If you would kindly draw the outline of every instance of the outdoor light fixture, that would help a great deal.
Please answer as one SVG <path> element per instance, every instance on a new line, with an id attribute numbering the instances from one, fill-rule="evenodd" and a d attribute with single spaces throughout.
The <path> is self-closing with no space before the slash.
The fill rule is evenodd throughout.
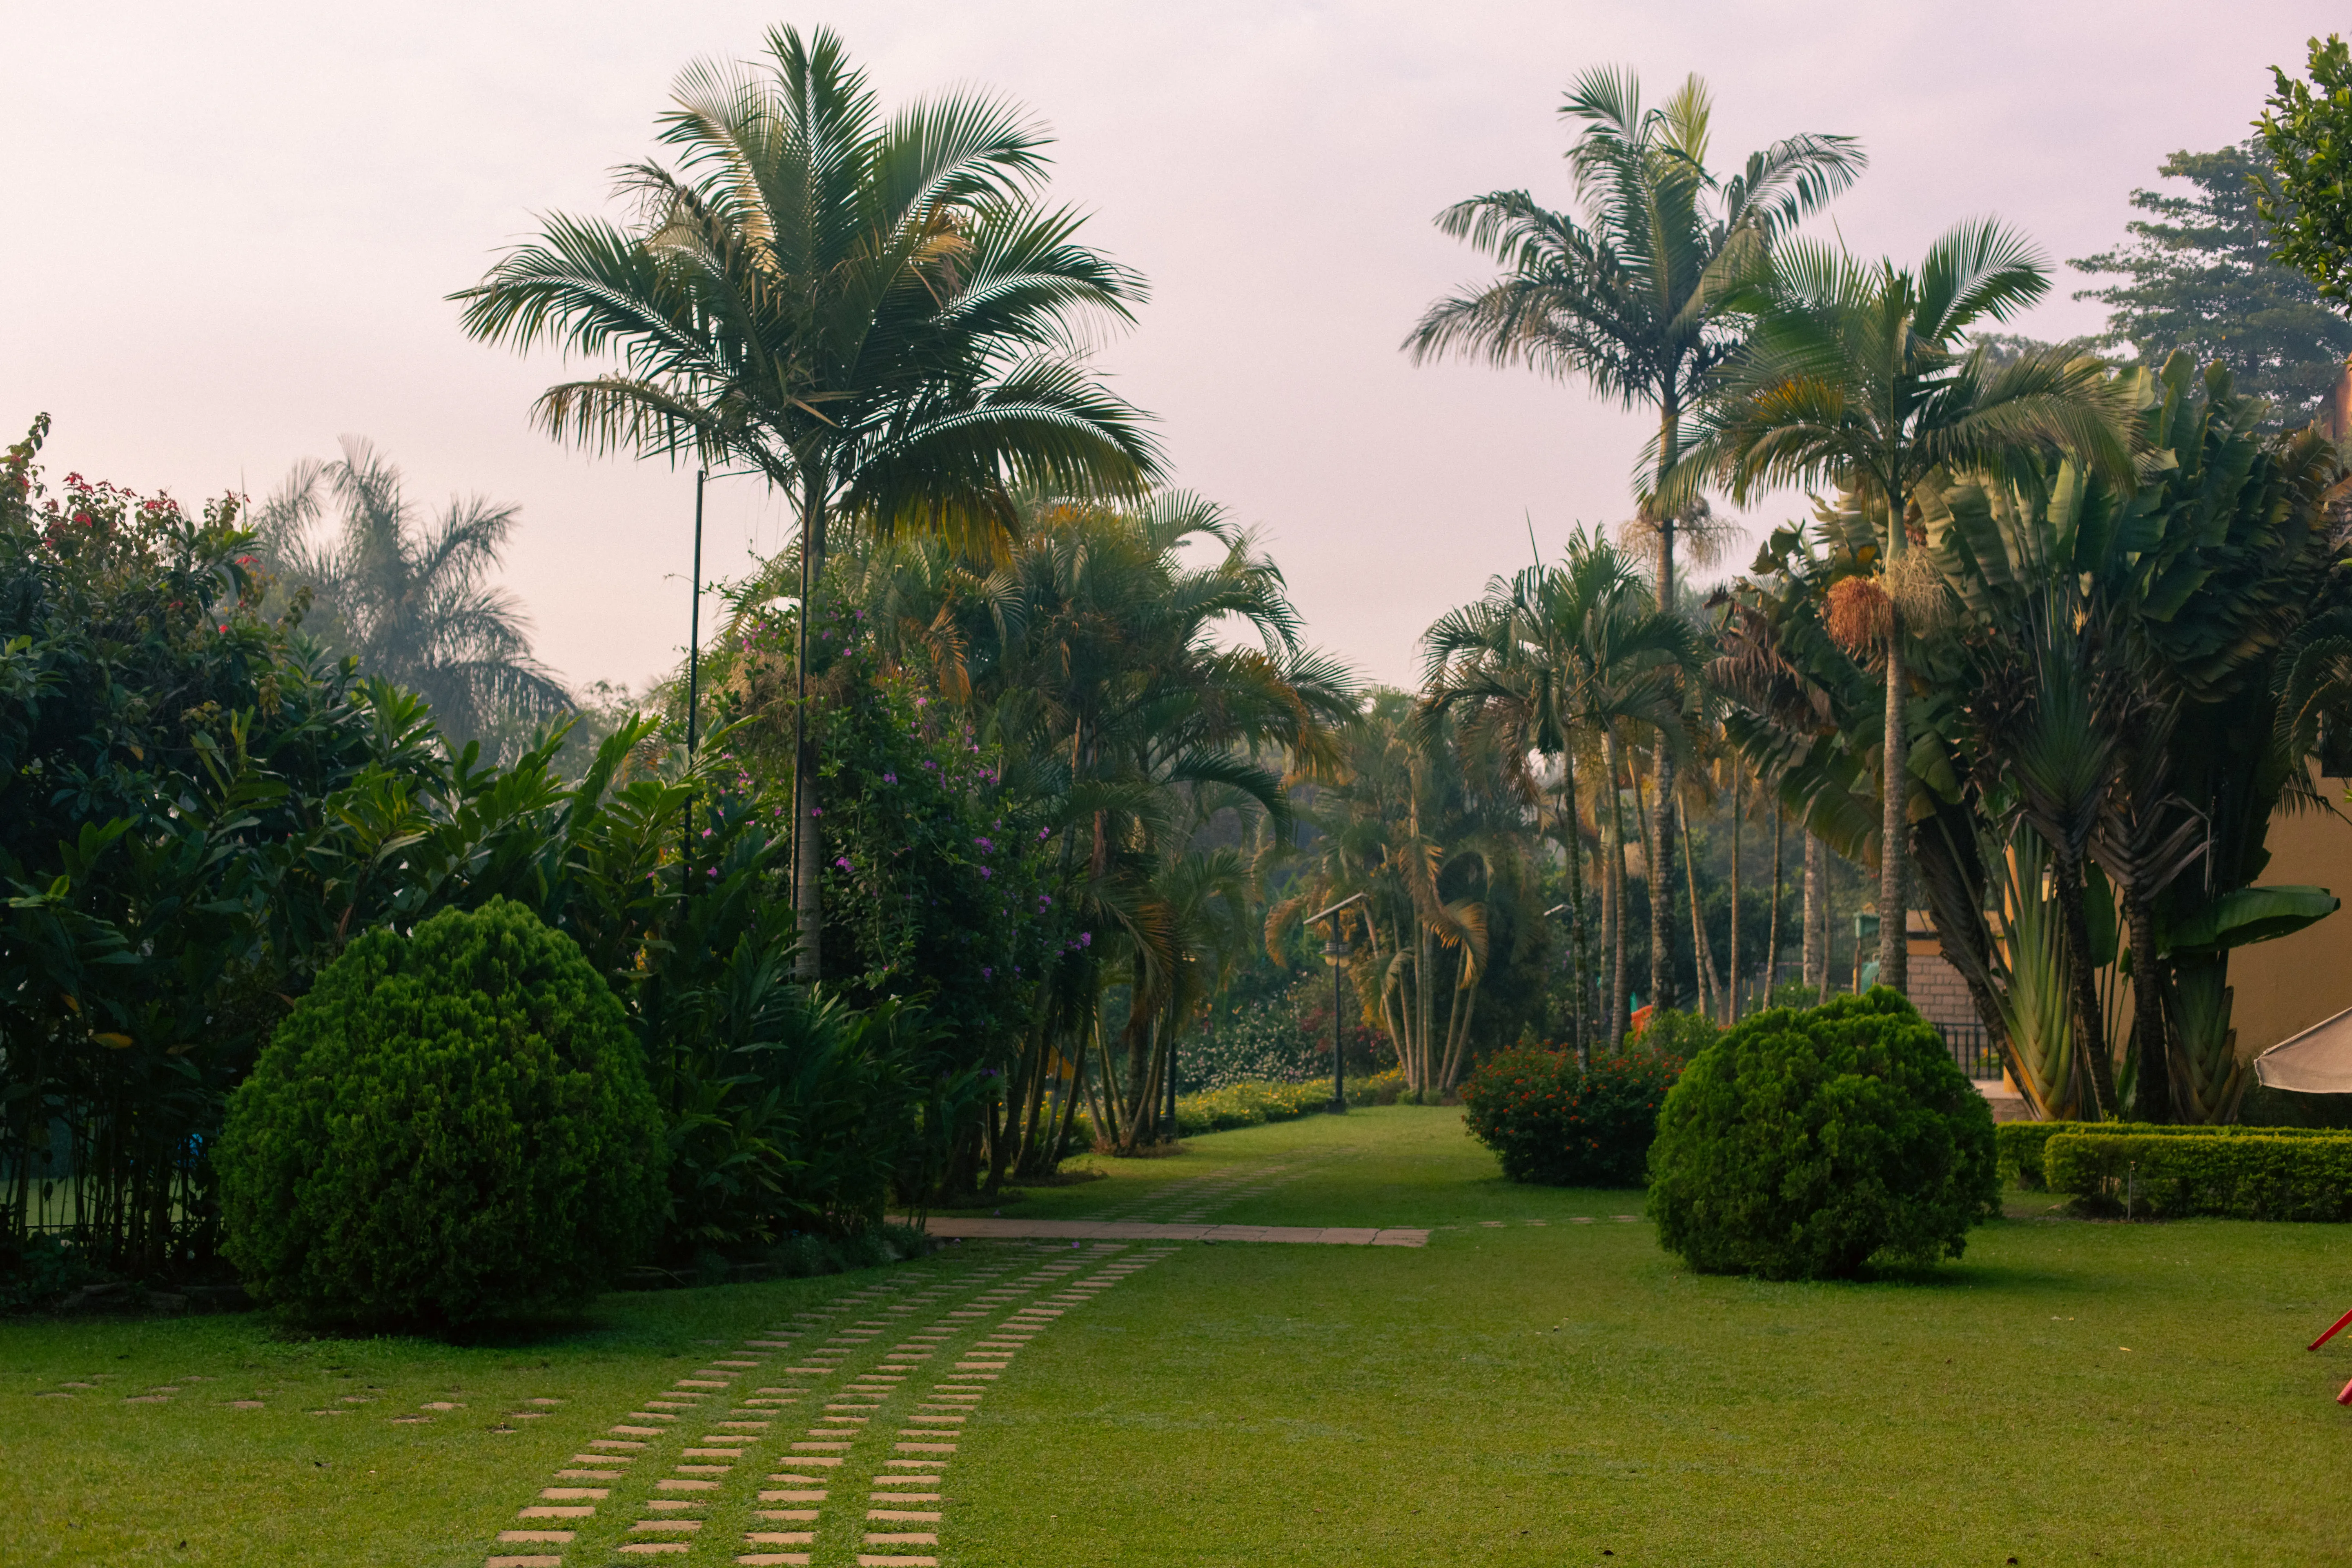
<path id="1" fill-rule="evenodd" d="M 1331 934 L 1322 948 L 1326 963 L 1333 969 L 1334 982 L 1333 1044 L 1334 1047 L 1334 1093 L 1327 1110 L 1332 1113 L 1344 1113 L 1348 1108 L 1344 1096 L 1344 1066 L 1341 1034 L 1343 1002 L 1344 961 L 1351 948 L 1338 916 L 1346 909 L 1365 902 L 1366 896 L 1360 892 L 1307 918 L 1310 924 L 1329 919 Z"/>

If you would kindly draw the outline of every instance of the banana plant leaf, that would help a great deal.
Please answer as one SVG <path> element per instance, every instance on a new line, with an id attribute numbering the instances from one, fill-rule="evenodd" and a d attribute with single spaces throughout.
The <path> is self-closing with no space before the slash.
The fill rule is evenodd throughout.
<path id="1" fill-rule="evenodd" d="M 2210 953 L 2291 934 L 2337 910 L 2342 900 L 2325 888 L 2304 885 L 2268 885 L 2239 889 L 2197 909 L 2160 932 L 2159 955 Z"/>

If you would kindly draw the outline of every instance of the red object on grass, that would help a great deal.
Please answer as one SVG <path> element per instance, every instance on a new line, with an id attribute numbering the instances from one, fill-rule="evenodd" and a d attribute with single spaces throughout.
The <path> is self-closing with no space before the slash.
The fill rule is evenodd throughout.
<path id="1" fill-rule="evenodd" d="M 2329 1340 L 2348 1325 L 2352 1325 L 2352 1311 L 2347 1311 L 2307 1347 L 2308 1350 L 2316 1351 Z"/>
<path id="2" fill-rule="evenodd" d="M 2345 1388 L 2336 1397 L 2336 1402 L 2341 1405 L 2352 1405 L 2352 1382 L 2348 1382 Z"/>

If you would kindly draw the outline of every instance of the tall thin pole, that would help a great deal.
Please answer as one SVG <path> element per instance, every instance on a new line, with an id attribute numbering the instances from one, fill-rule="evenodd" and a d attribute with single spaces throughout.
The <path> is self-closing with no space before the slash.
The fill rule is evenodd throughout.
<path id="1" fill-rule="evenodd" d="M 1343 963 L 1341 957 L 1335 957 L 1332 965 L 1334 979 L 1334 1092 L 1329 1110 L 1334 1112 L 1342 1112 L 1347 1109 L 1344 1094 L 1344 1069 L 1341 1032 L 1343 984 Z M 1336 919 L 1334 923 L 1335 942 L 1340 929 Z"/>

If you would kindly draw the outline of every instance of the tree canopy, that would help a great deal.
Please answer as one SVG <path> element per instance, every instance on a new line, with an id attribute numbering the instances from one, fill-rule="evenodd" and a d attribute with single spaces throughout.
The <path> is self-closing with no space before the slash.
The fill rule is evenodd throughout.
<path id="1" fill-rule="evenodd" d="M 2128 223 L 2126 243 L 2069 264 L 2086 274 L 2117 280 L 2074 293 L 2110 308 L 2106 331 L 2091 341 L 2099 349 L 2129 348 L 2141 363 L 2157 367 L 2174 351 L 2185 351 L 2200 363 L 2226 364 L 2240 393 L 2271 401 L 2273 426 L 2306 424 L 2336 385 L 2352 345 L 2352 321 L 2327 308 L 2313 280 L 2283 260 L 2263 211 L 2262 189 L 2278 173 L 2270 152 L 2259 139 L 2210 152 L 2175 152 L 2158 169 L 2162 179 L 2186 182 L 2188 190 L 2135 189 L 2130 203 L 2142 216 Z"/>

